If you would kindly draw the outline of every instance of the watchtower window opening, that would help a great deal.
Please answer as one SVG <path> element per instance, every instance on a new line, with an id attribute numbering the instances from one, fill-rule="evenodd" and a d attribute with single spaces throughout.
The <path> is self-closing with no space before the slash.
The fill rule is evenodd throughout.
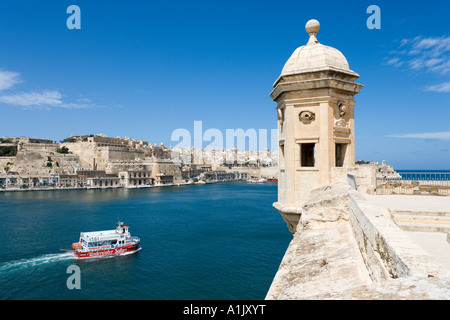
<path id="1" fill-rule="evenodd" d="M 301 160 L 301 167 L 314 167 L 315 165 L 315 143 L 302 143 L 304 144 L 300 144 Z"/>
<path id="2" fill-rule="evenodd" d="M 280 159 L 279 157 L 280 162 L 279 166 L 280 164 L 283 168 L 284 166 L 285 155 L 284 152 L 284 145 L 279 145 L 279 151 Z"/>
<path id="3" fill-rule="evenodd" d="M 336 142 L 335 151 L 335 166 L 338 167 L 343 167 L 344 165 L 345 157 L 347 146 L 347 144 L 337 143 Z"/>

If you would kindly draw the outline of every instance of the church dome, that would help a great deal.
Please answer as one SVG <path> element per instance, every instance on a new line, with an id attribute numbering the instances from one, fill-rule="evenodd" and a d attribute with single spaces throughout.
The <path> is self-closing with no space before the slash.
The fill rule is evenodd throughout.
<path id="1" fill-rule="evenodd" d="M 296 49 L 286 63 L 281 73 L 281 76 L 303 73 L 331 69 L 336 69 L 340 71 L 352 72 L 349 67 L 349 65 L 344 55 L 338 50 L 329 46 L 320 44 L 316 37 L 316 35 L 320 28 L 320 23 L 314 19 L 307 22 L 305 28 L 310 37 L 307 44 Z"/>

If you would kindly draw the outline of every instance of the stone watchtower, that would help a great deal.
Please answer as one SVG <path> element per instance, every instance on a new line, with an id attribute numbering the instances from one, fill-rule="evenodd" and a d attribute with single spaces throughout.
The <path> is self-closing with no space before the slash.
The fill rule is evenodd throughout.
<path id="1" fill-rule="evenodd" d="M 274 89 L 269 95 L 277 103 L 279 150 L 278 201 L 274 205 L 280 212 L 292 233 L 294 233 L 302 206 L 312 189 L 330 183 L 343 180 L 342 175 L 346 174 L 346 169 L 355 165 L 354 126 L 354 97 L 363 86 L 354 82 L 360 75 L 350 70 L 348 62 L 342 53 L 336 49 L 319 43 L 316 36 L 320 28 L 318 20 L 309 20 L 305 27 L 309 37 L 307 44 L 296 49 L 285 65 L 280 75 L 273 85 Z"/>

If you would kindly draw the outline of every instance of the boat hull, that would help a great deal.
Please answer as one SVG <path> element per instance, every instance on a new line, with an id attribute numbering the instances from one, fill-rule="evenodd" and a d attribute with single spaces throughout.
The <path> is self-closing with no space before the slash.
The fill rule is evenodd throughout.
<path id="1" fill-rule="evenodd" d="M 137 243 L 133 243 L 133 244 L 121 247 L 114 248 L 102 249 L 86 251 L 78 250 L 74 250 L 75 255 L 80 259 L 85 258 L 93 258 L 105 256 L 109 256 L 120 255 L 128 253 L 131 253 L 138 250 L 139 246 L 139 242 Z"/>

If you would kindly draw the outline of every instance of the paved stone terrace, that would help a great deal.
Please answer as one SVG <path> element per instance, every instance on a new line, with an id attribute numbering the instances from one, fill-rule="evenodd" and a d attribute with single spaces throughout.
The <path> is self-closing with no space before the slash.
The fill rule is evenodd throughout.
<path id="1" fill-rule="evenodd" d="M 446 214 L 450 217 L 450 197 L 438 196 L 408 195 L 363 195 L 376 207 L 382 209 L 388 209 L 392 212 L 399 212 L 410 213 L 412 217 L 416 213 L 433 213 L 442 215 Z M 450 269 L 450 244 L 448 240 L 446 232 L 428 232 L 425 224 L 422 224 L 424 231 L 405 231 L 409 238 L 421 247 L 438 262 Z M 447 221 L 443 220 L 443 225 L 450 227 Z M 417 225 L 417 230 L 419 230 L 420 221 Z M 441 218 L 446 220 L 446 217 Z"/>

